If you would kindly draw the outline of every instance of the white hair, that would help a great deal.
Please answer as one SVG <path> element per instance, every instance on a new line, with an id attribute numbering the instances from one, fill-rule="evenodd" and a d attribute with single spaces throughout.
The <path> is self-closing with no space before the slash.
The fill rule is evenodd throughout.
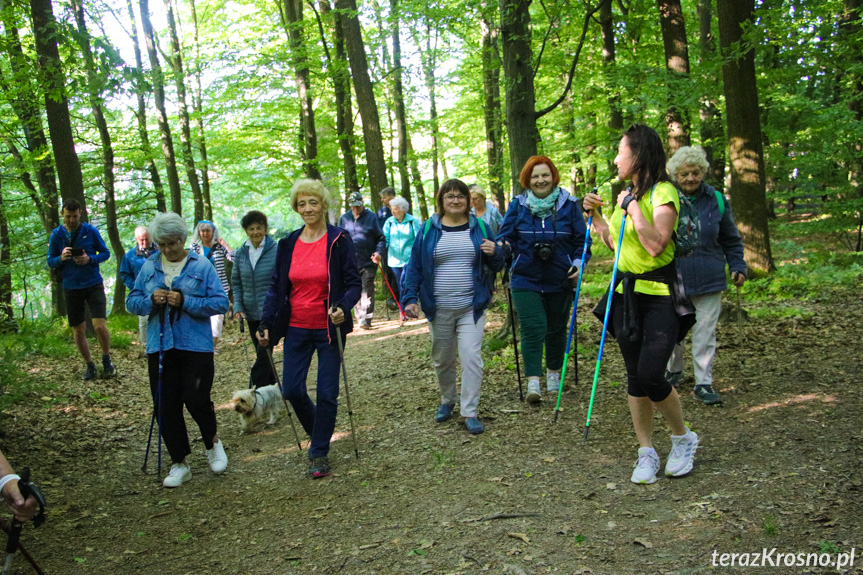
<path id="1" fill-rule="evenodd" d="M 149 230 L 153 241 L 157 243 L 165 243 L 180 240 L 185 242 L 188 237 L 188 227 L 184 219 L 179 215 L 173 212 L 158 213 L 149 224 Z"/>
<path id="2" fill-rule="evenodd" d="M 196 226 L 192 236 L 192 243 L 203 245 L 200 236 L 200 230 L 203 228 L 211 228 L 213 233 L 212 241 L 213 245 L 217 245 L 220 238 L 217 227 L 211 222 L 207 220 L 201 220 Z"/>
<path id="3" fill-rule="evenodd" d="M 669 176 L 673 182 L 677 183 L 677 174 L 681 167 L 688 165 L 694 165 L 700 168 L 702 177 L 707 173 L 709 166 L 706 156 L 706 152 L 700 146 L 684 146 L 677 150 L 668 161 L 667 165 L 667 169 Z"/>
<path id="4" fill-rule="evenodd" d="M 134 235 L 136 238 L 140 235 L 144 235 L 142 234 L 147 233 L 149 234 L 149 230 L 147 226 L 140 225 L 142 226 L 137 226 L 134 231 Z"/>
<path id="5" fill-rule="evenodd" d="M 390 202 L 390 208 L 396 207 L 400 209 L 404 212 L 407 213 L 409 209 L 409 205 L 408 201 L 404 198 L 400 196 L 395 196 Z"/>

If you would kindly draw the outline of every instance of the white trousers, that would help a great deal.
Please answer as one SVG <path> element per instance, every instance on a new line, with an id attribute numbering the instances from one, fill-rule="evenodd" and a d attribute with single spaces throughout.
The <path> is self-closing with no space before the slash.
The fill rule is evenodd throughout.
<path id="1" fill-rule="evenodd" d="M 146 350 L 147 340 L 147 336 L 148 316 L 138 316 L 139 322 L 139 340 Z"/>
<path id="2" fill-rule="evenodd" d="M 432 341 L 432 358 L 440 389 L 442 404 L 455 404 L 459 397 L 456 388 L 457 371 L 456 367 L 457 353 L 462 367 L 462 375 L 460 401 L 460 413 L 464 418 L 476 417 L 480 394 L 484 363 L 481 354 L 482 340 L 486 318 L 485 312 L 476 323 L 473 318 L 473 308 L 454 310 L 437 309 L 434 321 L 429 322 Z"/>
<path id="3" fill-rule="evenodd" d="M 712 373 L 716 349 L 716 330 L 721 310 L 722 291 L 698 296 L 691 296 L 690 298 L 696 310 L 696 322 L 691 331 L 693 364 L 694 368 L 695 385 L 712 385 L 713 380 Z M 668 363 L 667 370 L 673 372 L 682 372 L 684 368 L 684 343 L 678 343 L 675 347 Z"/>
<path id="4" fill-rule="evenodd" d="M 223 327 L 225 319 L 225 314 L 219 314 L 210 316 L 211 330 L 213 338 L 218 338 L 222 336 Z"/>

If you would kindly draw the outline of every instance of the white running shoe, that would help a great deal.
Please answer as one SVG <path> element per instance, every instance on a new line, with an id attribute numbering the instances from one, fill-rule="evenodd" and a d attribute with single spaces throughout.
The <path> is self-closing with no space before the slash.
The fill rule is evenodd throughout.
<path id="1" fill-rule="evenodd" d="M 529 380 L 528 385 L 528 390 L 525 399 L 527 402 L 533 404 L 538 403 L 542 400 L 540 389 L 540 385 L 538 380 Z"/>
<path id="2" fill-rule="evenodd" d="M 226 468 L 228 463 L 228 459 L 221 441 L 220 439 L 218 442 L 214 444 L 213 448 L 206 451 L 207 458 L 211 469 L 214 473 L 219 474 L 223 472 Z"/>
<path id="3" fill-rule="evenodd" d="M 163 486 L 167 488 L 173 488 L 181 486 L 182 484 L 191 479 L 191 474 L 190 467 L 185 463 L 177 463 L 172 465 L 168 475 L 163 479 Z"/>
<path id="4" fill-rule="evenodd" d="M 694 462 L 694 458 L 698 445 L 698 435 L 687 428 L 687 434 L 680 436 L 672 435 L 672 449 L 667 462 L 665 470 L 666 475 L 676 477 L 683 476 L 691 472 Z"/>
<path id="5" fill-rule="evenodd" d="M 557 394 L 559 391 L 561 383 L 561 372 L 547 372 L 547 391 L 550 393 Z"/>
<path id="6" fill-rule="evenodd" d="M 643 447 L 638 449 L 638 459 L 631 477 L 632 482 L 638 484 L 651 484 L 657 481 L 657 474 L 660 468 L 660 460 L 658 455 L 654 448 L 650 447 Z"/>

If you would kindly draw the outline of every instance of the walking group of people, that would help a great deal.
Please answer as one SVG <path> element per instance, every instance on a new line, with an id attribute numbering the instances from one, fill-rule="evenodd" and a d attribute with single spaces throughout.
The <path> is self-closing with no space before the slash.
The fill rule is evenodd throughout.
<path id="1" fill-rule="evenodd" d="M 456 406 L 469 434 L 485 431 L 478 412 L 483 374 L 482 337 L 497 274 L 508 264 L 513 305 L 519 316 L 529 404 L 541 404 L 544 393 L 559 393 L 574 288 L 591 254 L 585 247 L 590 232 L 616 252 L 618 284 L 604 297 L 613 299 L 608 333 L 616 338 L 626 365 L 629 407 L 639 447 L 632 482 L 654 483 L 661 464 L 652 439 L 654 407 L 665 417 L 673 433 L 665 474 L 677 477 L 691 472 L 699 439 L 685 424 L 677 387 L 683 376 L 683 338 L 693 325 L 694 396 L 709 405 L 723 401 L 711 384 L 717 325 L 727 262 L 736 286 L 747 279 L 741 240 L 725 197 L 703 182 L 708 166 L 701 148 L 682 148 L 667 162 L 660 138 L 653 129 L 635 124 L 621 139 L 615 161 L 619 178 L 632 184 L 618 198 L 609 218 L 600 213 L 605 202 L 594 192 L 579 200 L 560 186 L 560 174 L 550 158 L 534 155 L 523 167 L 519 180 L 524 190 L 512 200 L 503 217 L 478 185 L 470 187 L 456 178 L 445 181 L 435 195 L 435 213 L 424 223 L 409 213 L 409 204 L 389 187 L 381 192 L 383 207 L 375 213 L 364 207 L 362 194 L 352 193 L 338 227 L 329 224 L 330 194 L 320 181 L 305 179 L 293 184 L 289 201 L 304 225 L 276 243 L 268 234 L 267 216 L 252 210 L 240 222 L 249 239 L 231 251 L 211 222 L 198 222 L 188 248 L 189 227 L 177 213 L 158 214 L 148 226 L 135 229 L 136 246 L 124 256 L 120 272 L 129 289 L 127 308 L 142 318 L 154 410 L 173 465 L 163 484 L 175 488 L 191 478 L 190 445 L 183 415 L 184 406 L 199 426 L 212 472 L 221 473 L 229 463 L 217 429 L 211 393 L 215 354 L 232 288 L 234 314 L 247 323 L 256 352 L 248 384 L 255 389 L 277 383 L 271 349 L 281 341 L 284 347 L 282 396 L 289 401 L 310 440 L 308 454 L 312 478 L 329 476 L 328 452 L 335 425 L 339 391 L 340 348 L 353 328 L 352 308 L 360 329 L 372 329 L 375 274 L 381 268 L 395 304 L 410 318 L 418 318 L 421 308 L 429 322 L 433 361 L 441 396 L 433 419 L 440 424 L 451 419 Z M 69 201 L 63 206 L 64 223 L 51 236 L 48 265 L 62 270 L 70 323 L 87 366 L 85 380 L 97 376 L 83 333 L 83 301 L 88 303 L 103 349 L 103 372 L 113 373 L 104 321 L 105 299 L 97 264 L 110 256 L 96 229 L 80 222 L 80 206 Z M 682 193 L 697 209 L 701 224 L 699 244 L 688 258 L 675 257 L 675 239 Z M 314 353 L 318 354 L 316 402 L 310 398 L 306 379 Z M 457 385 L 457 360 L 462 363 L 461 390 Z M 225 262 L 234 262 L 229 279 Z"/>

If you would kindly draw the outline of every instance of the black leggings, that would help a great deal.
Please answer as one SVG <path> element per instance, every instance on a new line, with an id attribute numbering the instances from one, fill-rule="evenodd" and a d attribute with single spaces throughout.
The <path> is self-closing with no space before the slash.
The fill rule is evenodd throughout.
<path id="1" fill-rule="evenodd" d="M 676 342 L 679 328 L 679 322 L 670 296 L 658 296 L 635 293 L 642 336 L 640 341 L 632 342 L 626 337 L 616 337 L 626 366 L 628 385 L 628 394 L 633 397 L 648 397 L 654 402 L 661 402 L 671 393 L 672 387 L 665 379 L 665 369 Z M 612 318 L 615 334 L 623 334 L 623 308 L 622 295 L 615 293 L 612 303 Z"/>

